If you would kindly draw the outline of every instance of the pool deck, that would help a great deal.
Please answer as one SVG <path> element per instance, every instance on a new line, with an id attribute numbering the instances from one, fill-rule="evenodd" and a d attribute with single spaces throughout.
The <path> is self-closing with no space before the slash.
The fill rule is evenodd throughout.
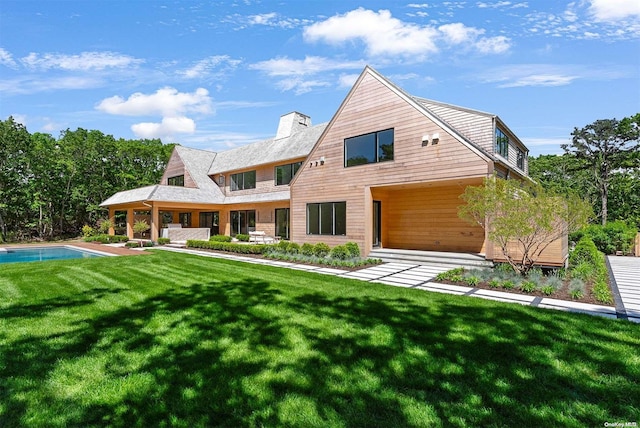
<path id="1" fill-rule="evenodd" d="M 26 248 L 49 247 L 69 246 L 84 249 L 84 250 L 93 251 L 115 256 L 147 255 L 148 253 L 136 249 L 132 249 L 122 246 L 102 245 L 104 244 L 89 243 L 81 241 L 63 241 L 59 242 L 46 242 L 26 244 L 2 244 L 0 247 L 5 248 Z"/>

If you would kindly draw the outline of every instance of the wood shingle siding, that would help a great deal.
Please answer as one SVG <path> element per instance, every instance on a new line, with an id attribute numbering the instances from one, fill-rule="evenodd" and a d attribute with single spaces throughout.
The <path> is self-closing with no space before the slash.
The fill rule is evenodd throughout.
<path id="1" fill-rule="evenodd" d="M 486 176 L 489 170 L 488 161 L 465 145 L 428 117 L 419 109 L 409 103 L 391 88 L 372 75 L 365 73 L 345 101 L 312 152 L 306 164 L 297 177 L 292 188 L 291 202 L 293 223 L 292 232 L 294 241 L 324 242 L 334 245 L 350 241 L 356 241 L 367 254 L 370 249 L 372 236 L 371 204 L 372 196 L 368 189 L 409 183 L 428 182 Z M 424 212 L 429 210 L 427 203 L 415 198 L 415 192 L 398 192 L 400 196 L 391 198 L 394 206 L 402 207 L 401 213 L 387 207 L 388 243 L 403 248 L 399 235 L 409 240 L 408 246 L 415 245 L 411 237 L 406 236 L 407 224 L 415 224 L 411 233 L 421 234 L 437 240 L 438 233 L 424 229 L 447 228 L 446 224 L 435 224 L 424 217 Z M 344 139 L 390 128 L 394 128 L 394 160 L 344 168 Z M 347 201 L 347 236 L 306 236 L 306 203 L 334 202 Z M 461 234 L 473 233 L 473 243 L 466 246 L 475 250 L 481 248 L 484 241 L 484 232 L 462 229 Z M 422 136 L 440 134 L 439 143 L 423 146 Z M 393 225 L 395 215 L 403 218 L 400 229 Z M 451 216 L 457 205 L 449 202 L 447 217 Z M 324 157 L 324 165 L 315 166 L 314 160 Z M 457 189 L 457 194 L 449 196 L 458 203 L 457 196 L 465 189 Z M 457 242 L 451 244 L 453 248 L 464 248 L 464 244 Z M 480 243 L 476 243 L 478 234 L 481 238 Z M 448 244 L 442 242 L 443 248 Z"/>
<path id="2" fill-rule="evenodd" d="M 184 175 L 184 187 L 191 188 L 198 188 L 198 185 L 192 177 L 190 173 L 185 167 L 184 163 L 179 154 L 177 150 L 174 150 L 170 158 L 160 183 L 162 185 L 168 185 L 168 178 Z"/>

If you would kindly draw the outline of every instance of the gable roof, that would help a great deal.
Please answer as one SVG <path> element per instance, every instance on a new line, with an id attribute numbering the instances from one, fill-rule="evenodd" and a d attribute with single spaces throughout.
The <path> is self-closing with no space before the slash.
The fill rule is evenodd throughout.
<path id="1" fill-rule="evenodd" d="M 215 190 L 220 191 L 218 187 L 208 176 L 208 172 L 210 167 L 218 153 L 210 151 L 190 148 L 176 145 L 174 149 L 177 154 L 183 162 L 185 170 L 191 177 L 198 187 L 201 189 Z"/>

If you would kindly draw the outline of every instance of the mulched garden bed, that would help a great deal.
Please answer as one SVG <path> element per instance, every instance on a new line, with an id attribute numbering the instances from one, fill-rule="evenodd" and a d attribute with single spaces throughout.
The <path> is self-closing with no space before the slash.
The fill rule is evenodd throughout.
<path id="1" fill-rule="evenodd" d="M 188 249 L 212 253 L 232 255 L 243 257 L 284 262 L 318 267 L 323 268 L 327 268 L 338 269 L 351 272 L 361 270 L 370 267 L 377 266 L 381 263 L 371 263 L 360 265 L 355 267 L 341 266 L 335 266 L 327 264 L 312 263 L 304 260 L 295 260 L 293 261 L 283 260 L 267 257 L 261 254 L 242 254 L 208 249 L 196 248 L 190 248 Z"/>
<path id="2" fill-rule="evenodd" d="M 592 293 L 590 284 L 586 284 L 586 290 L 583 297 L 579 299 L 574 299 L 570 294 L 568 290 L 569 281 L 565 280 L 562 287 L 551 295 L 547 295 L 538 290 L 531 292 L 525 292 L 517 288 L 507 289 L 500 287 L 493 287 L 489 285 L 487 281 L 482 281 L 477 284 L 473 288 L 483 289 L 503 292 L 508 293 L 556 299 L 561 300 L 578 302 L 599 305 L 612 306 L 614 303 L 608 304 L 597 301 Z M 434 280 L 434 282 L 467 287 L 472 287 L 463 281 Z"/>

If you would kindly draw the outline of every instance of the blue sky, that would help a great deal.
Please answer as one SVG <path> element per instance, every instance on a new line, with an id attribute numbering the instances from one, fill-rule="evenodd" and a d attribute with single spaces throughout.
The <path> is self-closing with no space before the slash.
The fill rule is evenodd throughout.
<path id="1" fill-rule="evenodd" d="M 517 1 L 463 1 L 429 2 L 327 0 L 255 1 L 60 1 L 0 0 L 0 119 L 12 116 L 32 133 L 44 132 L 57 136 L 65 129 L 97 129 L 118 138 L 156 138 L 190 147 L 219 151 L 275 136 L 280 116 L 295 110 L 311 116 L 313 124 L 329 121 L 365 64 L 371 66 L 411 94 L 499 115 L 530 149 L 530 155 L 561 153 L 560 144 L 569 142 L 573 127 L 582 127 L 598 119 L 622 118 L 640 112 L 640 2 L 636 0 Z"/>

